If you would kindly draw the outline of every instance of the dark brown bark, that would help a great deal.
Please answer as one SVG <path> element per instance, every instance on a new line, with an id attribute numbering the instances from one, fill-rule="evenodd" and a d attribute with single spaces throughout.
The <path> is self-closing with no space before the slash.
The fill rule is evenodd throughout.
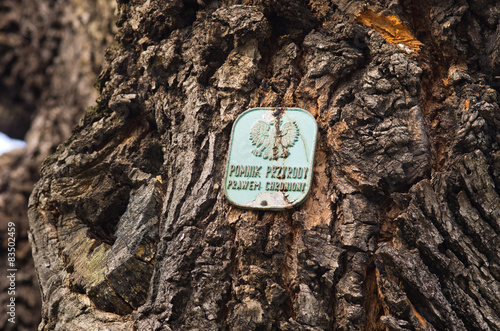
<path id="1" fill-rule="evenodd" d="M 0 223 L 1 243 L 0 266 L 2 276 L 0 280 L 0 330 L 36 330 L 41 320 L 41 304 L 40 291 L 28 240 L 28 225 L 27 209 L 29 196 L 39 178 L 39 168 L 43 159 L 55 151 L 57 146 L 69 137 L 71 130 L 82 116 L 86 108 L 94 104 L 98 95 L 93 86 L 102 65 L 105 47 L 111 43 L 114 33 L 113 1 L 44 1 L 27 0 L 15 1 L 5 0 L 0 5 L 0 130 L 12 136 L 26 140 L 27 148 L 0 155 Z M 9 221 L 15 223 L 16 255 L 16 277 L 15 285 L 16 310 L 15 323 L 8 322 L 7 305 L 13 295 L 9 294 L 10 280 L 6 278 L 8 238 L 7 230 Z"/>
<path id="2" fill-rule="evenodd" d="M 500 330 L 500 278 L 498 240 L 500 214 L 499 171 L 500 113 L 494 79 L 498 74 L 498 16 L 500 4 L 487 1 L 410 2 L 312 1 L 172 1 L 118 2 L 118 41 L 107 53 L 108 64 L 100 76 L 98 105 L 88 112 L 71 137 L 42 165 L 42 176 L 33 193 L 29 209 L 34 258 L 44 297 L 42 329 L 86 329 L 193 330 Z M 293 210 L 278 212 L 249 211 L 231 207 L 224 198 L 222 183 L 231 124 L 245 108 L 279 105 L 305 108 L 318 119 L 319 131 L 312 192 L 305 204 Z"/>

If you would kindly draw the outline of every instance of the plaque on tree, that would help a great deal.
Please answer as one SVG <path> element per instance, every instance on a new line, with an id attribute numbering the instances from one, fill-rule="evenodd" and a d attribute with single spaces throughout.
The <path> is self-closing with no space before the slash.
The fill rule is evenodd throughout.
<path id="1" fill-rule="evenodd" d="M 291 208 L 304 202 L 310 192 L 317 135 L 317 125 L 313 116 L 303 109 L 278 107 L 276 108 L 256 108 L 248 110 L 239 116 L 235 122 L 232 130 L 224 184 L 226 196 L 230 203 L 236 206 L 244 208 L 272 210 L 278 210 Z"/>

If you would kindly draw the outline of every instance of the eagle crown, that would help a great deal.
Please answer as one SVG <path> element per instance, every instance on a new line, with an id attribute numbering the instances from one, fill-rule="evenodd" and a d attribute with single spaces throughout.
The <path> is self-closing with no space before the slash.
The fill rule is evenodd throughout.
<path id="1" fill-rule="evenodd" d="M 295 122 L 286 122 L 281 125 L 281 119 L 274 119 L 268 122 L 258 120 L 253 126 L 250 133 L 250 139 L 257 148 L 251 151 L 253 154 L 259 157 L 263 157 L 264 159 L 277 160 L 280 158 L 286 158 L 290 153 L 288 149 L 294 145 L 298 137 L 298 128 Z"/>

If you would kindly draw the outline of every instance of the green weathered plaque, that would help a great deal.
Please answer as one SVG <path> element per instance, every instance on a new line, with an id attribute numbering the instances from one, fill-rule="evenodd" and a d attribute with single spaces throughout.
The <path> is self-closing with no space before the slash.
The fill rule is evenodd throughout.
<path id="1" fill-rule="evenodd" d="M 224 184 L 225 193 L 230 203 L 239 207 L 256 209 L 277 210 L 291 208 L 300 204 L 307 198 L 312 184 L 313 166 L 317 134 L 317 125 L 313 116 L 308 112 L 302 109 L 276 107 L 278 108 L 255 108 L 246 111 L 238 117 L 234 124 L 232 131 Z"/>

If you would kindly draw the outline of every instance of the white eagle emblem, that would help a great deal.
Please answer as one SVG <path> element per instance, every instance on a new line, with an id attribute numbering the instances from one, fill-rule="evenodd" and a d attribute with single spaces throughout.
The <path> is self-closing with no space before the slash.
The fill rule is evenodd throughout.
<path id="1" fill-rule="evenodd" d="M 274 119 L 269 123 L 259 120 L 253 126 L 250 133 L 250 138 L 253 145 L 256 145 L 257 149 L 252 150 L 252 153 L 257 156 L 261 156 L 265 159 L 276 160 L 280 158 L 286 158 L 289 154 L 288 148 L 293 146 L 298 136 L 298 129 L 295 122 L 287 122 L 280 126 Z"/>

